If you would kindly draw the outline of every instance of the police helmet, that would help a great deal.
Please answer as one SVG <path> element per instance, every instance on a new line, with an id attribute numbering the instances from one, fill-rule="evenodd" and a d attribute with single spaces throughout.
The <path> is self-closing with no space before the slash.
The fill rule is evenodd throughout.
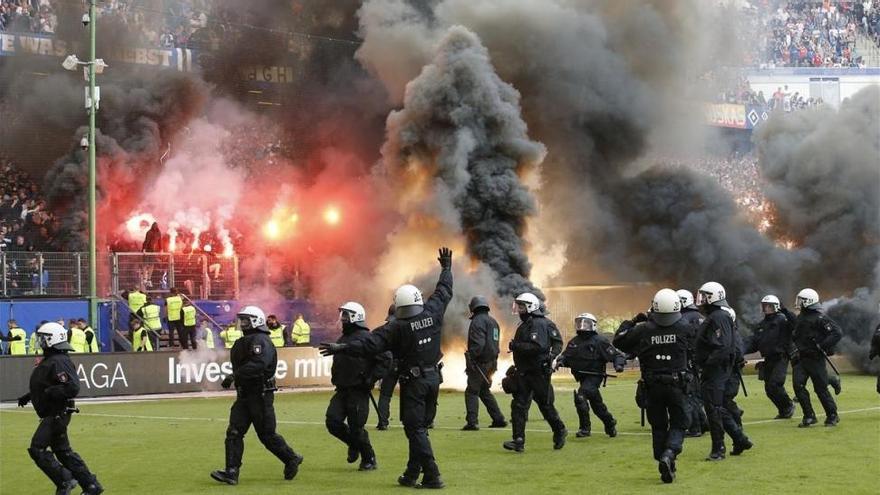
<path id="1" fill-rule="evenodd" d="M 340 315 L 340 320 L 344 323 L 351 323 L 365 329 L 368 329 L 365 319 L 366 319 L 366 313 L 364 308 L 361 304 L 351 301 L 345 303 L 339 307 Z"/>
<path id="2" fill-rule="evenodd" d="M 37 331 L 37 335 L 41 346 L 44 350 L 51 348 L 58 350 L 73 350 L 73 347 L 68 343 L 67 331 L 64 327 L 56 322 L 48 322 L 40 326 Z"/>
<path id="3" fill-rule="evenodd" d="M 659 325 L 664 326 L 670 326 L 677 322 L 681 317 L 681 301 L 678 294 L 672 289 L 665 288 L 658 291 L 653 298 L 650 316 L 653 321 Z"/>

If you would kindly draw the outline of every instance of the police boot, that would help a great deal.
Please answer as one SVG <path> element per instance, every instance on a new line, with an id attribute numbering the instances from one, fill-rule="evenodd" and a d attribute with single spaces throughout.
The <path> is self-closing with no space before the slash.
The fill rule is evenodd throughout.
<path id="1" fill-rule="evenodd" d="M 418 484 L 418 471 L 414 474 L 408 472 L 404 472 L 398 479 L 398 483 L 403 486 L 408 487 L 416 487 Z"/>
<path id="2" fill-rule="evenodd" d="M 298 473 L 299 466 L 304 460 L 303 456 L 296 454 L 295 453 L 293 458 L 285 464 L 283 474 L 285 480 L 293 480 Z"/>
<path id="3" fill-rule="evenodd" d="M 725 459 L 726 455 L 726 449 L 723 443 L 723 438 L 720 442 L 716 442 L 713 438 L 712 449 L 709 455 L 706 459 L 708 461 L 719 461 Z"/>
<path id="4" fill-rule="evenodd" d="M 502 447 L 507 450 L 518 452 L 524 452 L 524 441 L 521 437 L 513 440 L 504 442 Z"/>
<path id="5" fill-rule="evenodd" d="M 667 484 L 673 482 L 675 477 L 675 456 L 673 452 L 667 449 L 663 453 L 659 461 L 658 466 L 662 481 Z"/>
<path id="6" fill-rule="evenodd" d="M 835 426 L 839 423 L 840 419 L 838 414 L 834 414 L 828 415 L 824 423 L 825 425 L 826 426 L 831 427 Z"/>
<path id="7" fill-rule="evenodd" d="M 378 469 L 378 465 L 375 457 L 370 458 L 362 458 L 361 462 L 358 469 L 360 471 L 370 471 Z"/>
<path id="8" fill-rule="evenodd" d="M 817 418 L 814 416 L 805 416 L 802 420 L 802 422 L 797 426 L 800 428 L 806 428 L 811 426 L 817 423 Z"/>
<path id="9" fill-rule="evenodd" d="M 480 427 L 476 424 L 471 423 L 467 423 L 460 429 L 463 431 L 478 431 Z"/>
<path id="10" fill-rule="evenodd" d="M 231 485 L 238 485 L 238 480 L 239 474 L 238 469 L 232 468 L 228 468 L 224 470 L 216 470 L 210 473 L 210 477 L 219 482 L 224 483 Z"/>
<path id="11" fill-rule="evenodd" d="M 793 403 L 784 411 L 779 413 L 774 419 L 789 419 L 794 416 L 795 410 L 795 406 Z"/>
<path id="12" fill-rule="evenodd" d="M 353 463 L 357 461 L 359 457 L 359 453 L 358 449 L 352 446 L 348 446 L 347 457 L 347 461 L 349 464 Z"/>
<path id="13" fill-rule="evenodd" d="M 829 377 L 829 383 L 833 389 L 836 395 L 840 395 L 842 389 L 840 376 L 833 375 Z"/>
<path id="14" fill-rule="evenodd" d="M 416 486 L 416 488 L 423 489 L 441 489 L 445 487 L 445 485 L 441 478 L 439 474 L 431 476 L 427 475 L 423 476 L 422 482 Z"/>
<path id="15" fill-rule="evenodd" d="M 105 491 L 102 486 L 96 479 L 83 489 L 82 495 L 99 495 Z"/>
<path id="16" fill-rule="evenodd" d="M 568 434 L 567 430 L 564 428 L 555 432 L 554 431 L 553 440 L 553 446 L 554 450 L 559 450 L 563 448 L 566 442 L 566 438 Z"/>
<path id="17" fill-rule="evenodd" d="M 741 455 L 744 451 L 752 448 L 753 444 L 748 437 L 744 436 L 738 441 L 734 443 L 731 453 L 731 455 L 736 456 Z"/>
<path id="18" fill-rule="evenodd" d="M 591 435 L 591 431 L 589 428 L 585 428 L 581 427 L 575 434 L 577 438 L 583 438 L 588 437 Z"/>
<path id="19" fill-rule="evenodd" d="M 65 481 L 61 483 L 63 484 L 58 485 L 56 489 L 56 495 L 69 495 L 73 489 L 77 486 L 78 482 L 74 479 L 70 479 Z"/>
<path id="20" fill-rule="evenodd" d="M 502 419 L 498 421 L 493 421 L 489 427 L 490 428 L 504 428 L 508 427 L 508 423 L 506 420 Z"/>
<path id="21" fill-rule="evenodd" d="M 604 423 L 605 434 L 612 438 L 617 436 L 617 432 L 616 427 L 617 421 L 613 418 L 608 421 Z"/>

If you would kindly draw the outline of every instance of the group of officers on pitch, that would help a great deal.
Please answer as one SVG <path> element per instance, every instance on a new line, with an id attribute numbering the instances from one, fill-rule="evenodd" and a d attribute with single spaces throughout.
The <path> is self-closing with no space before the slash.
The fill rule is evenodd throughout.
<path id="1" fill-rule="evenodd" d="M 841 337 L 840 327 L 819 310 L 818 293 L 806 288 L 797 295 L 798 317 L 785 309 L 774 295 L 761 301 L 765 317 L 746 347 L 739 339 L 734 316 L 722 285 L 711 281 L 700 287 L 696 306 L 690 292 L 661 289 L 653 298 L 651 310 L 622 323 L 610 343 L 596 332 L 596 318 L 586 312 L 575 319 L 577 334 L 563 350 L 560 333 L 537 296 L 525 292 L 514 300 L 521 321 L 509 346 L 514 362 L 501 384 L 513 396 L 511 411 L 512 439 L 502 446 L 517 453 L 525 450 L 525 427 L 532 400 L 552 428 L 554 449 L 564 447 L 568 432 L 554 405 L 551 374 L 560 367 L 568 367 L 580 384 L 574 396 L 580 422 L 577 437 L 590 436 L 590 408 L 603 423 L 606 435 L 616 436 L 616 421 L 603 403 L 599 388 L 606 378 L 606 363 L 622 372 L 626 357 L 638 358 L 642 376 L 636 393 L 651 426 L 654 454 L 663 483 L 673 482 L 686 431 L 702 432 L 701 408 L 713 441 L 708 460 L 725 459 L 725 433 L 733 440 L 731 455 L 738 455 L 754 446 L 742 429 L 741 413 L 734 400 L 738 392 L 744 351 L 760 350 L 764 356 L 762 375 L 767 393 L 779 410 L 779 418 L 790 418 L 795 410 L 783 387 L 787 362 L 793 362 L 795 393 L 804 415 L 800 426 L 807 427 L 817 422 L 805 384 L 810 379 L 826 413 L 826 426 L 839 423 L 835 402 L 829 391 L 825 360 Z M 401 418 L 409 446 L 409 458 L 398 483 L 409 487 L 438 488 L 444 487 L 427 432 L 435 418 L 441 375 L 441 332 L 445 311 L 453 295 L 452 252 L 445 247 L 439 250 L 440 275 L 434 292 L 425 300 L 418 288 L 407 284 L 398 289 L 386 323 L 369 332 L 364 307 L 352 301 L 340 306 L 342 333 L 337 342 L 320 344 L 321 354 L 334 356 L 331 379 L 336 389 L 326 412 L 326 429 L 348 446 L 348 463 L 360 461 L 359 470 L 370 471 L 378 466 L 365 426 L 374 381 L 389 375 L 389 362 L 395 362 L 400 388 Z M 303 460 L 276 431 L 274 399 L 277 356 L 262 309 L 248 305 L 236 315 L 244 335 L 229 350 L 233 373 L 225 378 L 221 386 L 237 390 L 225 438 L 225 467 L 210 474 L 216 481 L 238 484 L 245 434 L 252 424 L 261 442 L 282 462 L 284 479 L 294 479 Z M 67 494 L 79 483 L 87 494 L 100 494 L 104 489 L 68 443 L 67 432 L 79 383 L 68 353 L 67 332 L 57 323 L 46 323 L 37 332 L 46 356 L 33 371 L 29 393 L 18 399 L 21 407 L 32 401 L 41 421 L 28 450 L 36 463 L 56 485 L 58 494 Z M 478 402 L 482 399 L 492 417 L 492 428 L 508 426 L 489 389 L 499 353 L 500 331 L 484 298 L 476 297 L 470 302 L 471 318 L 467 353 L 466 430 L 478 430 Z M 880 329 L 872 341 L 872 358 L 880 351 Z"/>

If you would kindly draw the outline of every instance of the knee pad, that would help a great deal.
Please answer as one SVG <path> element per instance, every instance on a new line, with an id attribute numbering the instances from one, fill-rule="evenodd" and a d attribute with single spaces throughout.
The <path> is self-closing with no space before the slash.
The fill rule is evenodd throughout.
<path id="1" fill-rule="evenodd" d="M 243 436 L 240 431 L 236 428 L 235 428 L 231 426 L 227 429 L 226 435 L 227 439 L 239 439 L 243 438 Z"/>
<path id="2" fill-rule="evenodd" d="M 30 456 L 34 461 L 38 461 L 47 457 L 51 455 L 47 448 L 37 448 L 31 447 L 27 449 Z"/>

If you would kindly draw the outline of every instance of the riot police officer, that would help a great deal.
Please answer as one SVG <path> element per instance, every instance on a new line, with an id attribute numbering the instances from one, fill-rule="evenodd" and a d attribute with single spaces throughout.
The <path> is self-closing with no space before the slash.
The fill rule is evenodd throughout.
<path id="1" fill-rule="evenodd" d="M 787 419 L 792 417 L 795 411 L 795 406 L 784 387 L 786 379 L 790 355 L 793 349 L 792 342 L 792 327 L 796 317 L 782 305 L 777 296 L 770 294 L 763 297 L 761 301 L 761 306 L 764 317 L 760 323 L 755 327 L 752 337 L 747 342 L 745 353 L 760 352 L 763 358 L 759 371 L 759 379 L 763 380 L 765 393 L 777 409 L 778 413 L 774 419 Z"/>
<path id="2" fill-rule="evenodd" d="M 825 359 L 826 355 L 833 354 L 834 347 L 842 339 L 842 331 L 838 324 L 821 311 L 818 293 L 814 289 L 806 288 L 797 293 L 796 306 L 800 311 L 795 321 L 793 335 L 794 352 L 792 356 L 794 392 L 803 412 L 803 419 L 799 427 L 808 427 L 818 422 L 806 386 L 807 379 L 812 380 L 814 389 L 826 414 L 825 426 L 836 426 L 839 422 L 836 404 L 828 389 L 828 377 Z"/>
<path id="3" fill-rule="evenodd" d="M 277 354 L 269 335 L 264 312 L 256 306 L 246 306 L 238 312 L 237 319 L 244 335 L 236 341 L 229 352 L 233 373 L 223 378 L 222 387 L 228 389 L 235 383 L 237 395 L 230 411 L 230 418 L 225 441 L 226 469 L 213 471 L 210 476 L 217 481 L 233 485 L 238 483 L 244 446 L 243 438 L 252 423 L 262 444 L 284 463 L 283 477 L 290 481 L 296 476 L 303 457 L 294 452 L 276 431 L 276 420 L 274 406 L 275 376 L 277 364 Z"/>
<path id="4" fill-rule="evenodd" d="M 382 364 L 378 366 L 374 366 L 374 371 L 378 373 L 377 377 L 381 380 L 379 388 L 379 397 L 377 405 L 377 430 L 384 431 L 388 429 L 390 417 L 390 404 L 398 379 L 398 364 L 391 351 L 387 351 L 375 357 L 375 361 Z M 383 326 L 394 319 L 395 307 L 392 303 L 388 309 L 388 313 L 385 322 Z"/>
<path id="5" fill-rule="evenodd" d="M 326 410 L 326 426 L 329 432 L 348 446 L 347 463 L 353 463 L 360 459 L 359 471 L 376 470 L 377 464 L 374 451 L 370 443 L 368 434 L 364 427 L 367 421 L 370 407 L 369 396 L 373 383 L 371 379 L 371 362 L 370 358 L 341 354 L 334 356 L 331 371 L 331 383 L 337 388 Z M 339 308 L 343 334 L 337 341 L 338 345 L 367 339 L 370 333 L 366 321 L 365 309 L 358 302 L 347 302 Z"/>
<path id="6" fill-rule="evenodd" d="M 707 282 L 698 290 L 700 307 L 706 318 L 698 331 L 695 349 L 695 359 L 700 371 L 701 388 L 712 439 L 711 451 L 706 460 L 716 461 L 724 459 L 726 454 L 724 439 L 725 431 L 733 440 L 732 455 L 739 455 L 745 450 L 750 449 L 753 445 L 724 404 L 726 388 L 731 377 L 737 354 L 735 331 L 732 318 L 723 308 L 728 306 L 724 287 L 716 282 Z"/>
<path id="7" fill-rule="evenodd" d="M 503 428 L 508 425 L 491 391 L 491 383 L 494 373 L 497 369 L 497 360 L 499 352 L 500 328 L 496 320 L 489 315 L 490 310 L 488 302 L 484 296 L 475 296 L 470 300 L 469 309 L 471 314 L 468 335 L 468 347 L 465 353 L 467 383 L 465 391 L 466 423 L 462 430 L 467 431 L 474 431 L 479 429 L 478 424 L 479 401 L 483 402 L 492 421 L 490 428 Z"/>
<path id="8" fill-rule="evenodd" d="M 561 337 L 555 323 L 546 317 L 540 300 L 534 294 L 524 293 L 516 297 L 515 304 L 521 321 L 509 346 L 513 354 L 515 370 L 512 375 L 514 383 L 511 410 L 512 440 L 503 443 L 503 448 L 517 452 L 523 452 L 525 445 L 525 427 L 531 402 L 534 400 L 543 416 L 553 430 L 553 447 L 557 450 L 564 448 L 567 430 L 554 405 L 554 392 L 551 382 L 553 367 L 552 362 L 561 351 Z"/>
<path id="9" fill-rule="evenodd" d="M 638 355 L 643 383 L 645 388 L 647 417 L 651 427 L 654 459 L 658 461 L 658 467 L 663 483 L 673 483 L 677 471 L 676 458 L 683 449 L 684 431 L 688 424 L 686 395 L 689 382 L 694 379 L 688 368 L 689 352 L 688 335 L 691 331 L 690 324 L 682 318 L 680 297 L 671 289 L 662 289 L 654 295 L 650 314 L 639 313 L 633 319 L 622 322 L 613 339 L 613 344 L 625 352 Z"/>
<path id="10" fill-rule="evenodd" d="M 73 400 L 79 393 L 79 380 L 73 363 L 67 353 L 74 349 L 68 342 L 67 330 L 54 321 L 42 324 L 37 331 L 39 343 L 44 353 L 44 357 L 32 372 L 30 380 L 30 392 L 18 398 L 18 406 L 23 408 L 30 401 L 41 420 L 32 438 L 28 452 L 36 464 L 57 487 L 56 494 L 69 494 L 78 482 L 86 495 L 96 495 L 104 491 L 94 474 L 90 472 L 83 460 L 70 446 L 67 431 L 72 412 L 77 412 Z"/>
<path id="11" fill-rule="evenodd" d="M 622 372 L 625 364 L 625 356 L 608 342 L 606 338 L 598 334 L 596 326 L 597 320 L 595 316 L 589 313 L 582 313 L 575 318 L 576 336 L 570 340 L 557 362 L 557 367 L 568 367 L 579 384 L 579 388 L 574 392 L 574 402 L 578 415 L 580 425 L 575 437 L 581 438 L 591 436 L 590 406 L 603 423 L 605 432 L 610 437 L 617 436 L 616 421 L 604 403 L 599 389 L 607 379 L 606 366 L 609 362 L 613 364 L 615 371 Z"/>
<path id="12" fill-rule="evenodd" d="M 699 437 L 709 430 L 708 421 L 703 402 L 699 383 L 697 366 L 693 360 L 697 333 L 703 323 L 704 318 L 694 303 L 693 293 L 685 289 L 678 289 L 677 294 L 681 304 L 681 314 L 683 323 L 687 325 L 689 331 L 686 337 L 688 348 L 688 368 L 693 378 L 687 385 L 688 425 L 685 435 L 689 437 Z"/>
<path id="13" fill-rule="evenodd" d="M 875 357 L 880 356 L 880 324 L 878 324 L 874 332 L 871 342 L 869 354 L 869 360 L 871 360 Z M 880 395 L 880 375 L 878 375 L 876 392 Z"/>
<path id="14" fill-rule="evenodd" d="M 410 285 L 401 286 L 395 293 L 395 319 L 371 333 L 367 339 L 345 343 L 322 343 L 319 347 L 323 355 L 348 354 L 356 356 L 375 356 L 390 349 L 399 364 L 400 396 L 402 419 L 409 444 L 409 456 L 406 469 L 398 479 L 398 484 L 411 487 L 440 488 L 444 486 L 426 430 L 435 418 L 440 381 L 441 335 L 444 314 L 452 297 L 453 283 L 452 270 L 452 251 L 445 247 L 440 249 L 438 260 L 441 266 L 441 272 L 434 292 L 426 301 L 417 287 Z M 419 485 L 418 478 L 420 474 L 424 475 Z"/>
<path id="15" fill-rule="evenodd" d="M 725 387 L 723 405 L 740 428 L 743 428 L 742 419 L 744 412 L 738 405 L 735 400 L 739 393 L 742 382 L 742 370 L 745 366 L 744 349 L 744 345 L 738 329 L 735 310 L 729 307 L 721 307 L 731 318 L 733 325 L 734 349 L 734 363 L 731 369 L 731 373 L 726 383 Z"/>

